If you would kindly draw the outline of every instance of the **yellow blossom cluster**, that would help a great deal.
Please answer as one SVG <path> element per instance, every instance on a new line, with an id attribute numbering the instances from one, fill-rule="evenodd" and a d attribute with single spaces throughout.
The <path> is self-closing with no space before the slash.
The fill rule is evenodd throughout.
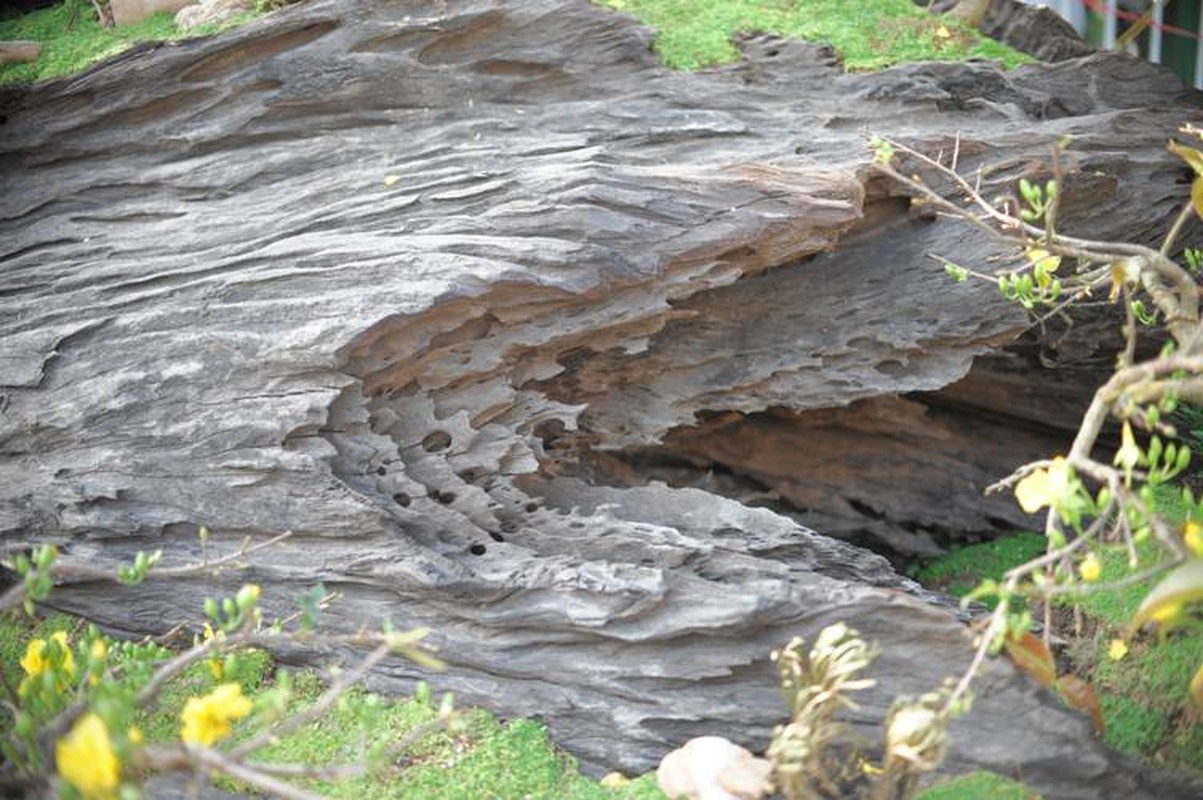
<path id="1" fill-rule="evenodd" d="M 206 696 L 188 698 L 182 713 L 183 726 L 181 733 L 182 739 L 186 742 L 210 746 L 230 734 L 232 722 L 249 714 L 252 708 L 252 702 L 241 694 L 241 687 L 236 683 L 227 683 L 219 686 Z"/>
<path id="2" fill-rule="evenodd" d="M 44 639 L 38 638 L 29 642 L 24 655 L 19 662 L 27 676 L 22 682 L 18 690 L 19 694 L 23 696 L 28 693 L 33 681 L 56 666 L 55 661 L 48 651 L 48 642 Z M 75 673 L 75 662 L 65 631 L 56 631 L 50 638 L 56 643 L 59 653 L 57 664 L 59 669 L 57 685 L 60 690 L 64 690 Z"/>

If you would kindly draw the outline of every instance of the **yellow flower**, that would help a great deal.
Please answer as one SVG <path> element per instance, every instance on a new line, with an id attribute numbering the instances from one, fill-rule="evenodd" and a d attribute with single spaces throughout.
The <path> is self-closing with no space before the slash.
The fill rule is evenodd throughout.
<path id="1" fill-rule="evenodd" d="M 1113 639 L 1110 644 L 1108 651 L 1108 655 L 1109 659 L 1117 661 L 1122 659 L 1127 655 L 1129 648 L 1123 639 Z"/>
<path id="2" fill-rule="evenodd" d="M 184 741 L 209 746 L 224 738 L 230 734 L 232 721 L 243 717 L 250 713 L 252 706 L 251 701 L 242 695 L 240 686 L 236 683 L 227 683 L 219 686 L 211 693 L 203 697 L 193 697 L 188 699 L 182 713 L 183 726 L 181 736 Z"/>
<path id="3" fill-rule="evenodd" d="M 144 737 L 140 728 L 136 725 L 130 727 L 128 733 L 128 738 L 130 743 L 136 746 L 142 744 Z"/>
<path id="4" fill-rule="evenodd" d="M 1203 557 L 1203 526 L 1198 522 L 1191 520 L 1186 523 L 1183 533 L 1184 542 L 1188 548 L 1197 556 Z"/>
<path id="5" fill-rule="evenodd" d="M 49 668 L 49 662 L 42 656 L 46 644 L 45 640 L 39 638 L 29 642 L 24 656 L 20 659 L 19 663 L 29 677 L 37 677 Z"/>
<path id="6" fill-rule="evenodd" d="M 28 676 L 22 682 L 18 690 L 22 696 L 27 692 L 33 680 L 50 670 L 54 666 L 54 662 L 46 652 L 47 641 L 41 638 L 30 641 L 23 657 L 18 661 Z M 61 670 L 57 683 L 59 690 L 66 689 L 67 679 L 75 675 L 74 657 L 68 643 L 66 631 L 56 631 L 51 637 L 58 645 L 61 655 L 58 664 Z"/>
<path id="7" fill-rule="evenodd" d="M 1102 565 L 1096 554 L 1092 552 L 1087 555 L 1079 565 L 1079 573 L 1083 581 L 1090 582 L 1095 582 L 1100 578 L 1102 570 Z"/>
<path id="8" fill-rule="evenodd" d="M 67 735 L 56 742 L 55 754 L 58 772 L 62 779 L 69 783 L 87 800 L 102 800 L 115 797 L 120 781 L 120 765 L 104 722 L 94 713 L 88 713 L 78 720 Z"/>
<path id="9" fill-rule="evenodd" d="M 34 639 L 29 643 L 24 657 L 20 660 L 20 664 L 30 677 L 37 677 L 51 668 L 51 661 L 46 657 L 45 650 L 47 643 L 44 639 Z M 57 642 L 63 654 L 61 664 L 63 671 L 69 675 L 74 675 L 75 668 L 73 655 L 69 647 L 66 631 L 58 631 L 52 634 L 51 638 Z"/>
<path id="10" fill-rule="evenodd" d="M 244 610 L 254 605 L 259 599 L 261 592 L 260 587 L 255 584 L 247 584 L 242 586 L 236 595 L 235 600 L 239 608 Z"/>
<path id="11" fill-rule="evenodd" d="M 1138 464 L 1142 454 L 1140 449 L 1136 444 L 1134 435 L 1129 421 L 1125 420 L 1122 427 L 1121 438 L 1121 446 L 1116 452 L 1113 460 L 1114 464 L 1123 468 L 1126 479 L 1130 480 L 1132 471 Z"/>
<path id="12" fill-rule="evenodd" d="M 89 649 L 94 660 L 101 661 L 107 656 L 107 645 L 103 639 L 97 638 L 92 643 Z"/>
<path id="13" fill-rule="evenodd" d="M 1046 506 L 1055 506 L 1068 491 L 1070 479 L 1070 469 L 1068 463 L 1064 457 L 1059 456 L 1053 459 L 1049 467 L 1036 469 L 1017 483 L 1014 492 L 1019 503 L 1025 512 L 1033 513 Z"/>

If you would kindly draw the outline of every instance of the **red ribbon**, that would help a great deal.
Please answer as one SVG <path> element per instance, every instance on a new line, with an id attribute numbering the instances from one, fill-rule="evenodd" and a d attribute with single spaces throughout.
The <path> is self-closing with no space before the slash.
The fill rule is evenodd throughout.
<path id="1" fill-rule="evenodd" d="M 1155 28 L 1169 34 L 1190 38 L 1197 40 L 1203 39 L 1198 32 L 1151 20 L 1148 28 Z M 1105 17 L 1108 13 L 1104 0 L 1081 0 L 1083 6 L 1101 16 Z M 1118 18 L 1130 22 L 1134 22 L 1142 16 L 1138 13 L 1122 10 L 1117 7 L 1112 10 L 1113 15 Z"/>

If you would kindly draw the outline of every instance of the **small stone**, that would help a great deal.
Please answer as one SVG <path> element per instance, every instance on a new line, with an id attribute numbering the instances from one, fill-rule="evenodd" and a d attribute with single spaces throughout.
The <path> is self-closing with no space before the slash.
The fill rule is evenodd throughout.
<path id="1" fill-rule="evenodd" d="M 0 41 L 0 64 L 36 61 L 42 49 L 42 43 L 36 41 L 20 40 Z"/>
<path id="2" fill-rule="evenodd" d="M 193 0 L 110 0 L 109 7 L 115 26 L 135 24 L 157 13 L 166 12 L 174 14 L 189 4 Z"/>
<path id="3" fill-rule="evenodd" d="M 250 10 L 250 3 L 246 0 L 201 0 L 197 4 L 185 7 L 176 14 L 175 21 L 177 26 L 184 29 L 208 25 L 218 25 L 241 13 Z"/>
<path id="4" fill-rule="evenodd" d="M 747 750 L 722 737 L 708 736 L 693 739 L 664 757 L 657 771 L 657 782 L 661 790 L 671 798 L 685 798 L 689 800 L 759 800 L 765 796 L 765 784 L 771 768 L 768 762 L 755 756 Z"/>

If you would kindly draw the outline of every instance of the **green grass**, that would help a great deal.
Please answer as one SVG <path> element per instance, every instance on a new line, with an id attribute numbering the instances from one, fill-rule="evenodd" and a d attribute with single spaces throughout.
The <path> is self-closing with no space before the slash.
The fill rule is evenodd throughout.
<path id="1" fill-rule="evenodd" d="M 1023 785 L 995 773 L 982 771 L 967 774 L 935 785 L 917 794 L 914 800 L 1039 800 L 1039 798 Z"/>
<path id="2" fill-rule="evenodd" d="M 315 783 L 313 787 L 336 798 L 367 800 L 390 798 L 437 798 L 441 800 L 475 800 L 479 798 L 538 798 L 572 800 L 659 800 L 663 797 L 652 773 L 610 788 L 580 774 L 575 759 L 552 745 L 543 726 L 531 720 L 517 719 L 504 723 L 481 709 L 466 709 L 454 731 L 432 730 L 405 751 L 395 769 L 384 766 L 363 778 L 331 784 Z M 430 704 L 414 699 L 392 700 L 361 690 L 352 690 L 318 720 L 284 737 L 256 755 L 256 760 L 320 765 L 354 763 L 366 752 L 382 751 L 417 726 L 435 719 L 438 713 Z M 57 614 L 39 620 L 12 613 L 0 615 L 0 677 L 7 686 L 15 687 L 24 675 L 18 663 L 31 638 L 48 638 L 55 630 L 68 630 L 78 660 L 82 660 L 84 622 Z M 187 698 L 209 693 L 218 684 L 207 663 L 199 663 L 165 686 L 154 706 L 133 717 L 148 743 L 177 741 L 180 733 L 180 712 Z M 228 667 L 221 681 L 237 681 L 252 700 L 273 686 L 278 674 L 273 659 L 262 650 L 239 653 L 236 664 Z M 153 645 L 134 645 L 110 641 L 111 656 L 131 670 L 147 670 L 172 654 Z M 312 673 L 294 676 L 292 712 L 300 711 L 313 703 L 324 688 Z M 233 741 L 244 740 L 251 730 L 245 720 L 235 725 Z M 0 712 L 0 736 L 11 728 L 12 716 Z M 227 779 L 219 784 L 228 791 L 244 788 Z M 123 654 L 136 651 L 140 655 L 130 661 Z"/>
<path id="3" fill-rule="evenodd" d="M 147 742 L 168 742 L 178 740 L 181 728 L 180 713 L 188 697 L 204 695 L 212 691 L 219 683 L 211 673 L 209 663 L 205 662 L 193 666 L 177 678 L 167 684 L 152 707 L 137 714 L 134 720 L 142 730 Z M 260 650 L 252 650 L 238 653 L 235 665 L 229 668 L 220 682 L 238 682 L 247 695 L 253 697 L 262 689 L 267 687 L 276 664 L 268 652 Z"/>
<path id="4" fill-rule="evenodd" d="M 1134 754 L 1148 756 L 1161 763 L 1203 770 L 1203 731 L 1192 708 L 1188 687 L 1193 674 L 1203 663 L 1203 636 L 1197 623 L 1169 633 L 1163 637 L 1152 636 L 1133 642 L 1127 655 L 1119 661 L 1108 659 L 1106 651 L 1111 637 L 1104 632 L 1082 647 L 1087 649 L 1086 663 L 1094 663 L 1088 678 L 1098 693 L 1106 724 L 1105 741 L 1118 749 Z"/>
<path id="5" fill-rule="evenodd" d="M 611 789 L 581 775 L 574 760 L 550 743 L 544 726 L 522 718 L 503 723 L 484 710 L 464 710 L 454 730 L 433 730 L 421 738 L 400 756 L 404 771 L 384 770 L 359 779 L 330 783 L 315 782 L 311 787 L 331 797 L 359 800 L 383 800 L 387 798 L 439 798 L 443 800 L 475 800 L 479 798 L 563 798 L 567 800 L 652 800 L 664 797 L 650 774 Z M 418 726 L 429 723 L 438 716 L 434 707 L 418 700 L 390 701 L 360 690 L 346 694 L 334 708 L 317 722 L 287 736 L 258 755 L 260 760 L 318 765 L 354 762 L 365 748 L 384 751 Z M 298 713 L 313 701 L 314 695 L 300 700 L 291 710 Z"/>
<path id="6" fill-rule="evenodd" d="M 631 13 L 659 30 L 655 48 L 668 65 L 680 69 L 695 69 L 736 60 L 740 56 L 730 38 L 740 32 L 761 31 L 834 45 L 850 70 L 876 69 L 900 62 L 926 60 L 996 59 L 1008 67 L 1031 59 L 968 28 L 941 21 L 906 0 L 634 0 L 599 0 L 601 5 Z M 32 82 L 73 74 L 141 42 L 173 40 L 215 32 L 216 28 L 193 29 L 186 34 L 176 27 L 171 14 L 158 14 L 135 25 L 103 29 L 89 0 L 65 0 L 61 4 L 17 17 L 0 18 L 0 40 L 26 39 L 42 42 L 45 48 L 36 62 L 0 66 L 0 83 Z M 237 25 L 258 14 L 250 11 L 221 27 Z"/>
<path id="7" fill-rule="evenodd" d="M 1068 650 L 1076 672 L 1095 688 L 1106 726 L 1104 739 L 1115 748 L 1168 765 L 1203 770 L 1203 726 L 1198 725 L 1188 692 L 1189 681 L 1203 660 L 1203 636 L 1197 621 L 1164 636 L 1148 635 L 1132 639 L 1128 654 L 1117 662 L 1106 655 L 1112 638 L 1123 637 L 1143 599 L 1157 582 L 1153 580 L 1084 594 L 1076 599 L 1086 617 L 1089 636 L 1072 642 Z M 982 578 L 1000 579 L 1003 572 L 1045 552 L 1045 538 L 1034 533 L 1020 533 L 989 543 L 965 546 L 921 567 L 913 576 L 922 583 L 962 597 Z M 1188 516 L 1199 512 L 1184 502 L 1179 487 L 1159 487 L 1154 497 L 1157 510 L 1173 525 L 1181 524 Z M 1115 582 L 1133 573 L 1124 547 L 1111 546 L 1098 551 L 1103 568 L 1099 585 Z M 1161 558 L 1161 547 L 1150 539 L 1137 546 L 1141 570 Z M 1058 630 L 1063 637 L 1073 632 Z"/>
<path id="8" fill-rule="evenodd" d="M 740 55 L 731 41 L 732 34 L 758 31 L 831 44 L 842 57 L 849 70 L 877 69 L 901 62 L 930 60 L 961 61 L 971 58 L 997 59 L 1009 67 L 1031 59 L 970 29 L 942 21 L 907 0 L 702 0 L 598 0 L 599 4 L 631 14 L 658 31 L 654 47 L 666 64 L 673 68 L 690 70 L 735 61 Z"/>
<path id="9" fill-rule="evenodd" d="M 176 27 L 172 14 L 160 13 L 134 25 L 109 28 L 102 27 L 89 0 L 66 0 L 61 4 L 38 10 L 22 16 L 0 18 L 0 40 L 33 40 L 43 43 L 43 51 L 34 63 L 0 65 L 0 84 L 33 82 L 77 73 L 96 63 L 121 52 L 140 42 L 177 40 L 184 37 L 210 34 L 218 28 L 208 27 L 194 29 L 185 34 Z M 236 17 L 221 28 L 237 25 L 257 15 L 253 11 Z"/>
<path id="10" fill-rule="evenodd" d="M 953 549 L 946 555 L 925 564 L 913 572 L 913 577 L 926 586 L 939 589 L 957 597 L 963 597 L 975 588 L 982 579 L 1002 580 L 1005 571 L 1046 553 L 1047 541 L 1043 535 L 1031 532 L 1019 532 L 1009 536 L 978 544 L 968 545 Z M 989 597 L 983 600 L 992 606 Z"/>

